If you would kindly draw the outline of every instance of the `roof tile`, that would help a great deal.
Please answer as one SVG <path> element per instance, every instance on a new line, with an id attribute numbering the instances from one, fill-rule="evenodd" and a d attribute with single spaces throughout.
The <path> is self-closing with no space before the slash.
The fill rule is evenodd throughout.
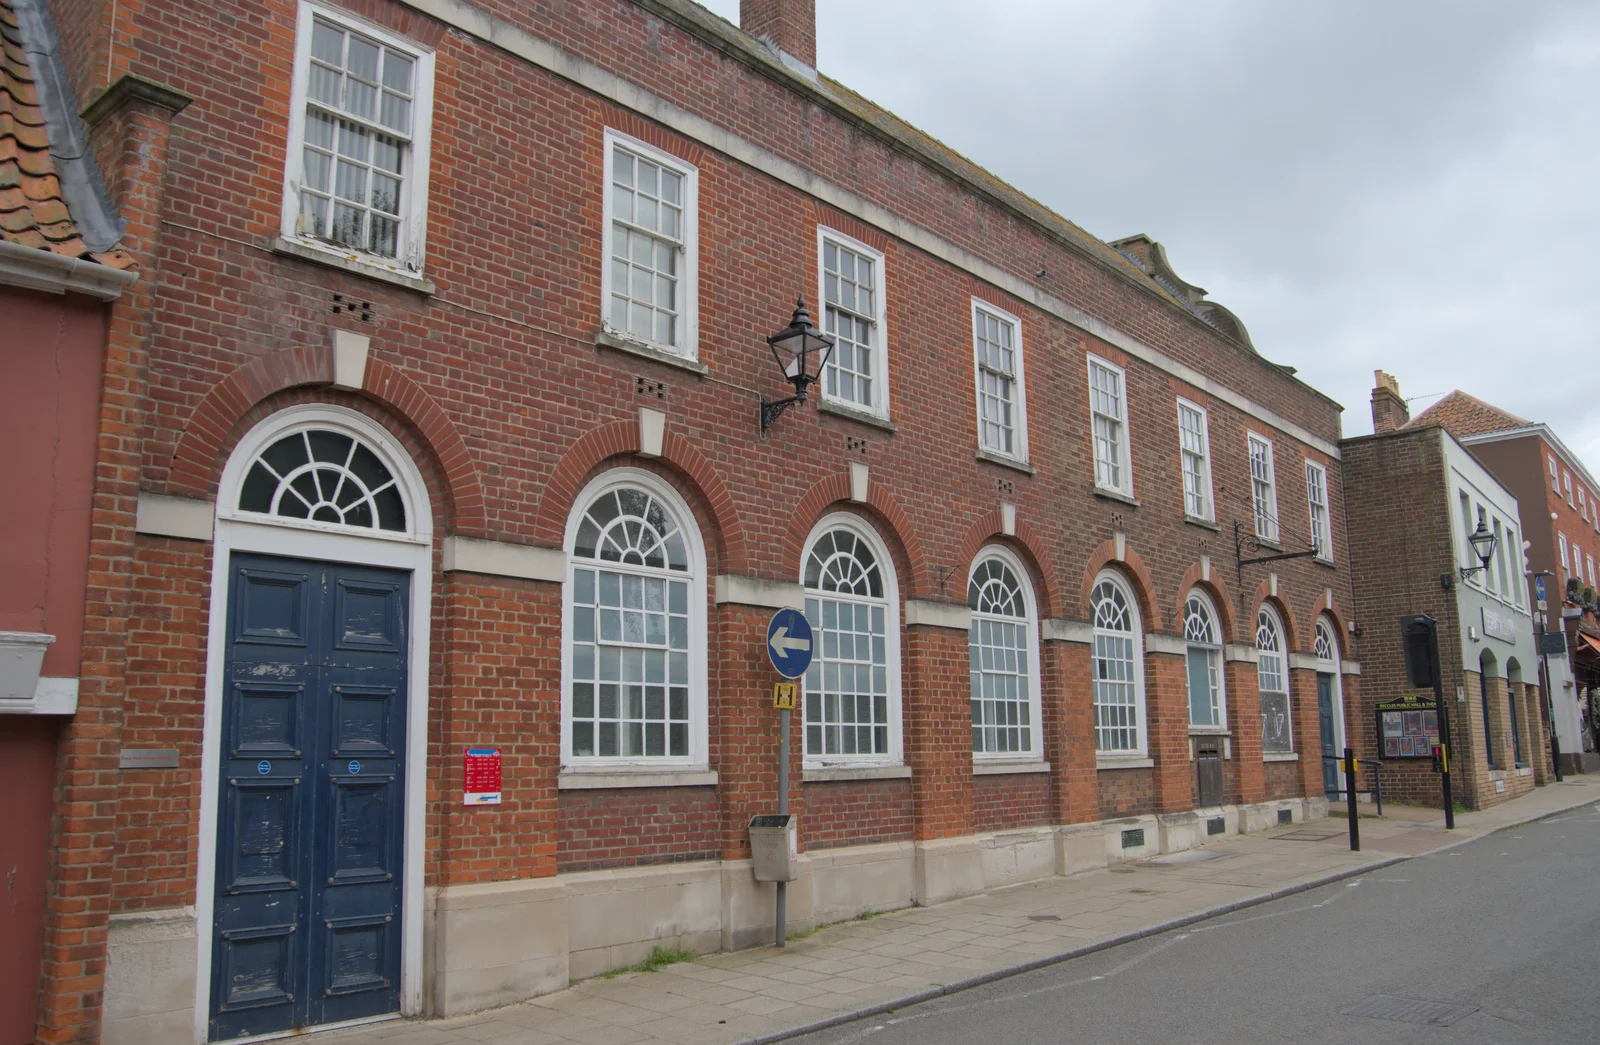
<path id="1" fill-rule="evenodd" d="M 88 261 L 123 270 L 135 267 L 133 257 L 118 249 L 97 253 L 89 251 L 64 199 L 34 81 L 23 46 L 11 0 L 0 0 L 0 241 Z"/>
<path id="2" fill-rule="evenodd" d="M 1532 423 L 1459 390 L 1454 390 L 1401 427 L 1417 427 L 1425 425 L 1440 425 L 1457 438 L 1523 427 Z"/>

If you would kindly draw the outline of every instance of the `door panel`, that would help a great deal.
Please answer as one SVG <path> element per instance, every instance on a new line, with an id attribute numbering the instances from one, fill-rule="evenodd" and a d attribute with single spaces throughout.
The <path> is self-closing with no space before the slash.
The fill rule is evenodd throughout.
<path id="1" fill-rule="evenodd" d="M 1197 778 L 1197 802 L 1200 807 L 1215 807 L 1223 804 L 1222 742 L 1220 737 L 1195 737 L 1194 741 L 1195 763 Z"/>
<path id="2" fill-rule="evenodd" d="M 1330 796 L 1343 791 L 1337 764 L 1327 759 L 1340 757 L 1341 753 L 1336 748 L 1336 739 L 1333 700 L 1333 675 L 1320 673 L 1317 677 L 1318 704 L 1325 793 Z"/>
<path id="3" fill-rule="evenodd" d="M 409 577 L 396 571 L 239 554 L 234 555 L 224 713 L 225 753 L 220 816 L 211 1035 L 216 1040 L 295 1029 L 399 1010 L 403 766 Z"/>

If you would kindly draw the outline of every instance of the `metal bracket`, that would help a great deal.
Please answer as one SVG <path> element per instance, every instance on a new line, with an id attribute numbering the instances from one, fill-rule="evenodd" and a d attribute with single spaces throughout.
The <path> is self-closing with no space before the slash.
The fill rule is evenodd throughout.
<path id="1" fill-rule="evenodd" d="M 770 401 L 762 397 L 760 401 L 760 428 L 765 432 L 790 406 L 804 401 L 804 396 L 797 395 L 783 399 Z"/>
<path id="2" fill-rule="evenodd" d="M 1253 536 L 1245 537 L 1237 520 L 1233 524 L 1238 581 L 1242 589 L 1242 566 L 1247 565 L 1314 557 L 1319 553 L 1315 547 L 1305 551 L 1293 552 L 1284 552 L 1247 558 L 1242 554 L 1247 543 L 1252 551 L 1258 551 L 1261 546 L 1259 538 Z"/>

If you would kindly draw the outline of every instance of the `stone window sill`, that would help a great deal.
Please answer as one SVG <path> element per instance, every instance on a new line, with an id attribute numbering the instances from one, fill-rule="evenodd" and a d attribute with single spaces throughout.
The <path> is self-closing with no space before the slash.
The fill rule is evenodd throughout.
<path id="1" fill-rule="evenodd" d="M 342 253 L 329 248 L 279 236 L 269 245 L 272 252 L 341 270 L 359 276 L 428 295 L 436 293 L 436 285 L 428 279 L 395 271 L 361 260 L 359 255 Z"/>
<path id="2" fill-rule="evenodd" d="M 1096 766 L 1097 771 L 1146 768 L 1153 768 L 1155 763 L 1152 757 L 1132 757 L 1098 756 Z"/>
<path id="3" fill-rule="evenodd" d="M 816 400 L 818 414 L 826 414 L 854 421 L 893 433 L 899 431 L 899 426 L 886 418 L 861 409 L 848 406 L 828 400 L 819 396 Z"/>
<path id="4" fill-rule="evenodd" d="M 1185 514 L 1183 518 L 1184 523 L 1214 532 L 1220 533 L 1221 529 L 1220 525 L 1211 520 Z"/>
<path id="5" fill-rule="evenodd" d="M 986 462 L 1013 469 L 1032 476 L 1038 471 L 1025 461 L 990 450 L 979 448 L 976 452 L 975 456 L 977 460 Z"/>
<path id="6" fill-rule="evenodd" d="M 595 334 L 595 345 L 655 362 L 678 368 L 702 376 L 708 372 L 708 368 L 694 359 L 672 352 L 667 351 L 645 342 L 619 336 L 603 329 Z"/>
<path id="7" fill-rule="evenodd" d="M 1299 761 L 1299 754 L 1294 752 L 1288 753 L 1264 753 L 1263 758 L 1263 762 L 1295 762 Z"/>
<path id="8" fill-rule="evenodd" d="M 1332 569 L 1337 567 L 1333 559 L 1320 556 L 1313 556 L 1312 561 L 1317 565 Z"/>
<path id="9" fill-rule="evenodd" d="M 1136 498 L 1119 490 L 1112 489 L 1096 485 L 1092 491 L 1096 497 L 1121 503 L 1134 507 L 1139 507 L 1140 503 Z"/>
<path id="10" fill-rule="evenodd" d="M 975 761 L 973 765 L 973 775 L 1042 774 L 1051 772 L 1051 766 L 1048 762 L 1036 761 Z"/>
<path id="11" fill-rule="evenodd" d="M 904 765 L 894 766 L 807 766 L 802 769 L 802 783 L 894 779 L 909 779 L 912 775 L 912 768 Z"/>
<path id="12" fill-rule="evenodd" d="M 718 782 L 718 772 L 701 767 L 687 767 L 679 769 L 662 769 L 646 767 L 591 767 L 562 769 L 558 777 L 558 790 L 569 790 L 657 787 L 715 786 Z"/>

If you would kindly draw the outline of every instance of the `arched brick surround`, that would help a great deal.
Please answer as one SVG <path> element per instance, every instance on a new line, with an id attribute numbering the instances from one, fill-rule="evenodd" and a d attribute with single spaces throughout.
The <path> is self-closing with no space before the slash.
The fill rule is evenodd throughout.
<path id="1" fill-rule="evenodd" d="M 167 481 L 169 492 L 201 498 L 214 496 L 228 448 L 241 421 L 259 403 L 280 392 L 300 387 L 332 385 L 334 370 L 332 346 L 299 346 L 262 356 L 234 370 L 211 390 L 191 414 L 172 459 Z M 435 457 L 448 488 L 455 532 L 488 537 L 484 489 L 472 458 L 457 428 L 437 402 L 403 370 L 374 358 L 367 363 L 361 395 L 376 401 L 416 428 Z"/>
<path id="2" fill-rule="evenodd" d="M 1271 590 L 1270 581 L 1264 580 L 1257 585 L 1251 616 L 1252 628 L 1250 644 L 1254 646 L 1254 636 L 1253 623 L 1261 605 L 1270 602 L 1277 611 L 1285 629 L 1285 652 L 1308 652 L 1302 648 L 1300 630 L 1297 618 L 1292 608 L 1284 599 L 1270 594 Z"/>
<path id="3" fill-rule="evenodd" d="M 865 508 L 889 531 L 883 535 L 904 558 L 905 566 L 901 592 L 905 598 L 922 598 L 938 588 L 937 581 L 931 578 L 924 548 L 909 517 L 897 502 L 878 484 L 870 484 Z M 789 576 L 799 576 L 805 541 L 813 527 L 831 505 L 844 501 L 852 507 L 862 507 L 860 502 L 850 502 L 851 484 L 849 472 L 841 472 L 820 480 L 802 497 L 793 514 L 791 528 L 785 539 L 783 561 Z"/>
<path id="4" fill-rule="evenodd" d="M 564 454 L 551 473 L 535 515 L 535 541 L 556 548 L 563 544 L 567 521 L 577 494 L 591 475 L 603 463 L 618 456 L 637 454 L 640 448 L 639 423 L 635 420 L 620 420 L 603 425 L 581 436 Z M 716 531 L 708 536 L 719 547 L 721 567 L 732 572 L 748 571 L 748 550 L 743 525 L 730 492 L 708 458 L 684 437 L 668 430 L 664 435 L 661 457 L 649 459 L 662 463 L 690 483 L 703 499 Z"/>
<path id="5" fill-rule="evenodd" d="M 1005 544 L 1017 552 L 1032 572 L 1032 580 L 1040 602 L 1039 609 L 1041 617 L 1060 617 L 1063 611 L 1057 571 L 1054 560 L 1032 526 L 1020 518 L 1016 520 L 1014 537 L 1003 534 L 1003 516 L 998 508 L 978 518 L 968 529 L 962 541 L 959 560 L 962 577 L 970 574 L 974 560 L 985 545 L 995 542 Z"/>
<path id="6" fill-rule="evenodd" d="M 1142 558 L 1134 549 L 1124 544 L 1124 556 L 1119 560 L 1116 555 L 1116 541 L 1112 539 L 1104 542 L 1090 555 L 1082 580 L 1080 603 L 1081 620 L 1093 621 L 1090 599 L 1096 577 L 1106 566 L 1113 565 L 1120 567 L 1137 600 L 1146 632 L 1155 630 L 1161 620 L 1158 609 L 1159 603 L 1151 575 Z"/>
<path id="7" fill-rule="evenodd" d="M 1225 643 L 1241 641 L 1236 633 L 1237 621 L 1231 593 L 1214 565 L 1210 571 L 1210 579 L 1206 580 L 1200 563 L 1193 563 L 1181 579 L 1176 595 L 1173 614 L 1170 620 L 1172 630 L 1181 635 L 1184 630 L 1183 616 L 1188 593 L 1195 586 L 1205 589 L 1210 596 L 1221 619 L 1221 628 Z"/>

